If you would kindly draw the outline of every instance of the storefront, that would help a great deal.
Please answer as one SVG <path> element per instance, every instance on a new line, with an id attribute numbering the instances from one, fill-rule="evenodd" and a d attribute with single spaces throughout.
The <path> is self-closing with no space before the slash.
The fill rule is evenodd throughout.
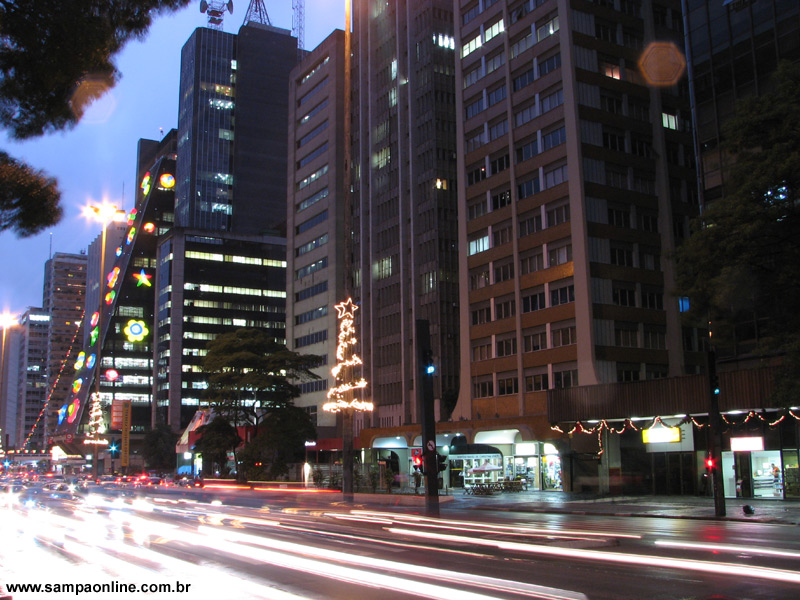
<path id="1" fill-rule="evenodd" d="M 725 496 L 766 499 L 781 499 L 785 497 L 797 497 L 800 493 L 800 474 L 797 450 L 787 449 L 765 449 L 764 438 L 760 436 L 732 437 L 730 439 L 731 450 L 722 453 L 722 469 Z"/>

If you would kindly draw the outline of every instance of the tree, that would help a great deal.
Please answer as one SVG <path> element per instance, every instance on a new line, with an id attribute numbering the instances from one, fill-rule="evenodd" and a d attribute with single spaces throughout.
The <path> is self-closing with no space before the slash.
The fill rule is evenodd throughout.
<path id="1" fill-rule="evenodd" d="M 207 344 L 207 353 L 203 361 L 203 368 L 208 378 L 209 388 L 206 397 L 216 413 L 238 425 L 250 424 L 257 428 L 264 414 L 294 405 L 292 400 L 300 395 L 299 382 L 320 379 L 310 369 L 320 364 L 320 357 L 312 355 L 302 355 L 289 350 L 262 330 L 254 329 L 241 329 L 219 336 Z"/>
<path id="2" fill-rule="evenodd" d="M 155 15 L 184 7 L 191 0 L 36 0 L 35 6 L 13 0 L 0 0 L 0 123 L 15 139 L 27 139 L 75 126 L 90 104 L 107 92 L 121 77 L 112 60 L 127 42 L 145 36 Z M 58 205 L 60 196 L 55 180 L 0 152 L 0 232 L 13 229 L 20 238 L 33 235 L 58 222 L 63 214 Z"/>
<path id="3" fill-rule="evenodd" d="M 242 441 L 235 428 L 224 418 L 217 414 L 212 421 L 198 428 L 197 432 L 202 435 L 195 444 L 194 450 L 202 455 L 204 470 L 213 472 L 216 465 L 221 475 L 228 475 L 227 462 L 227 452 L 234 451 Z"/>
<path id="4" fill-rule="evenodd" d="M 690 298 L 692 315 L 697 323 L 710 321 L 716 346 L 735 344 L 742 331 L 759 341 L 758 352 L 764 355 L 786 354 L 785 367 L 800 363 L 795 355 L 800 349 L 800 66 L 783 62 L 777 70 L 774 90 L 757 97 L 750 97 L 738 103 L 735 114 L 724 127 L 723 148 L 731 161 L 726 167 L 725 196 L 711 203 L 693 223 L 693 233 L 677 251 L 677 293 Z M 796 382 L 800 379 L 794 376 L 783 379 Z"/>
<path id="5" fill-rule="evenodd" d="M 145 433 L 141 453 L 145 460 L 147 466 L 152 469 L 163 471 L 173 471 L 176 467 L 176 446 L 178 439 L 178 435 L 167 425 L 163 423 L 158 423 L 155 427 Z"/>
<path id="6" fill-rule="evenodd" d="M 316 439 L 316 430 L 307 411 L 292 405 L 269 411 L 263 419 L 257 435 L 238 456 L 245 467 L 248 478 L 264 477 L 269 480 L 274 480 L 288 474 L 288 463 L 303 461 L 305 449 L 304 441 Z"/>

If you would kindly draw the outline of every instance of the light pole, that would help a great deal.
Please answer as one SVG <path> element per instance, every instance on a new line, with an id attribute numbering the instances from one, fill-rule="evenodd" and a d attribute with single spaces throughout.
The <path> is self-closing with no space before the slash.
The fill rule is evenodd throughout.
<path id="1" fill-rule="evenodd" d="M 5 363 L 5 350 L 7 333 L 7 329 L 18 324 L 17 317 L 6 311 L 0 314 L 0 328 L 2 328 L 2 346 L 0 346 L 0 405 L 5 405 L 5 386 L 7 369 Z M 0 451 L 5 446 L 0 438 Z M 0 429 L 0 435 L 2 435 L 2 429 Z"/>
<path id="2" fill-rule="evenodd" d="M 100 382 L 101 356 L 103 341 L 103 316 L 104 312 L 103 299 L 105 272 L 105 263 L 107 228 L 111 222 L 120 222 L 126 219 L 126 213 L 115 206 L 104 202 L 100 205 L 90 205 L 84 208 L 83 212 L 84 216 L 102 225 L 100 258 L 100 268 L 98 284 L 98 299 L 97 344 L 94 370 L 95 386 L 95 396 L 91 406 L 100 405 Z M 92 476 L 95 481 L 99 473 L 98 456 L 98 446 L 103 443 L 100 437 L 101 432 L 99 427 L 90 427 L 89 437 L 85 438 L 84 443 L 92 445 Z"/>

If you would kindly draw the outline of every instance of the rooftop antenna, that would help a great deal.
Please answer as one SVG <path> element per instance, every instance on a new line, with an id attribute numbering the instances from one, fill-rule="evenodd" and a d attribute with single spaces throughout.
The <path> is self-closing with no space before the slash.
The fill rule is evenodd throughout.
<path id="1" fill-rule="evenodd" d="M 223 20 L 226 8 L 230 14 L 233 12 L 233 0 L 228 0 L 227 3 L 223 0 L 201 0 L 200 5 L 200 12 L 208 15 L 208 27 L 213 29 L 222 30 L 223 28 Z"/>
<path id="2" fill-rule="evenodd" d="M 292 0 L 293 14 L 293 24 L 292 29 L 298 41 L 298 49 L 301 50 L 305 49 L 304 31 L 305 21 L 304 14 L 305 0 Z"/>
<path id="3" fill-rule="evenodd" d="M 245 16 L 243 23 L 245 25 L 251 22 L 256 22 L 262 24 L 271 26 L 271 22 L 268 16 L 266 8 L 263 0 L 251 0 Z"/>

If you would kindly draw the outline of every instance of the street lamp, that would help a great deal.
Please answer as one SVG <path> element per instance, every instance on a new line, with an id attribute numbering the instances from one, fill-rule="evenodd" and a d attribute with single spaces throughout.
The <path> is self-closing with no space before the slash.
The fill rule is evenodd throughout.
<path id="1" fill-rule="evenodd" d="M 18 324 L 17 317 L 6 311 L 0 314 L 0 328 L 2 328 L 2 346 L 0 346 L 0 404 L 5 404 L 5 385 L 7 369 L 5 363 L 5 350 L 7 333 L 7 329 Z M 2 439 L 0 439 L 0 452 L 3 448 Z"/>
<path id="2" fill-rule="evenodd" d="M 123 222 L 126 218 L 126 213 L 114 205 L 104 202 L 100 205 L 89 205 L 83 208 L 83 215 L 91 220 L 98 222 L 102 225 L 100 260 L 100 270 L 98 284 L 98 312 L 97 329 L 98 333 L 97 340 L 96 357 L 94 369 L 95 385 L 95 396 L 91 406 L 99 408 L 100 398 L 100 378 L 101 356 L 103 341 L 103 316 L 104 312 L 103 299 L 103 283 L 105 276 L 105 263 L 107 228 L 111 222 Z M 85 439 L 83 443 L 92 445 L 92 475 L 95 480 L 98 475 L 98 446 L 103 442 L 100 437 L 101 430 L 95 426 L 90 428 L 91 439 Z"/>

